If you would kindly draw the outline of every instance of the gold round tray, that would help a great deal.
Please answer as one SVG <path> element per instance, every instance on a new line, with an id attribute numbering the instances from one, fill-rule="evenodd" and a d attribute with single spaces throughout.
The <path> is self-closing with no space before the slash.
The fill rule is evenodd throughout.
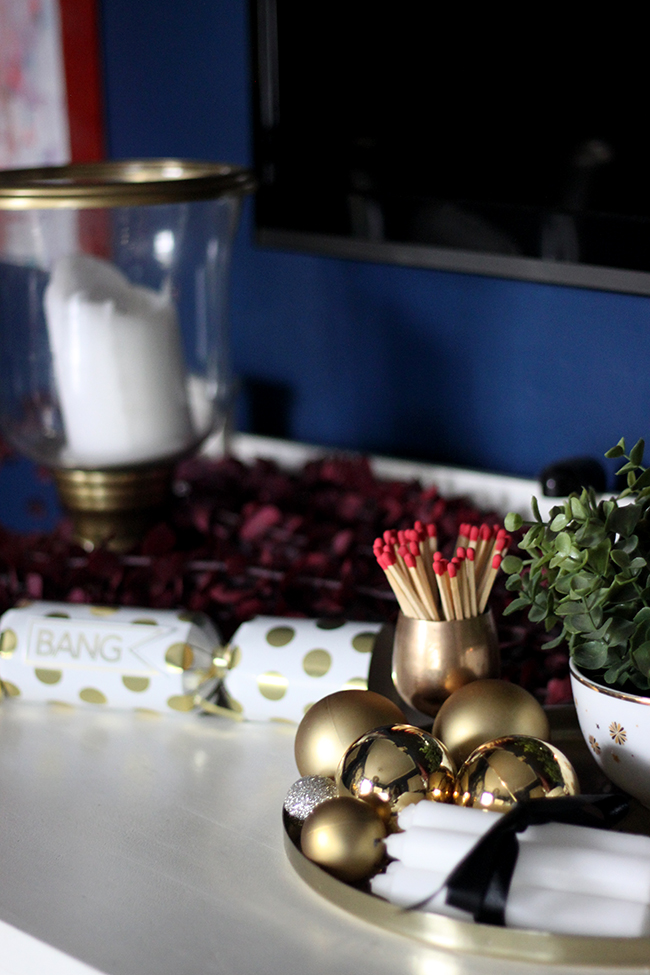
<path id="1" fill-rule="evenodd" d="M 421 911 L 408 911 L 360 889 L 341 882 L 304 857 L 285 829 L 284 838 L 288 859 L 301 878 L 313 889 L 329 901 L 363 921 L 433 947 L 459 953 L 476 954 L 529 963 L 572 966 L 587 968 L 642 969 L 647 971 L 650 964 L 650 938 L 624 938 L 559 935 L 541 931 L 506 928 L 457 920 Z M 573 708 L 550 709 L 551 737 L 568 756 L 578 771 L 584 791 L 596 791 L 603 778 L 588 753 L 578 729 Z M 627 831 L 650 834 L 650 813 L 633 800 L 631 811 L 619 828 Z"/>
<path id="2" fill-rule="evenodd" d="M 422 911 L 408 911 L 338 880 L 303 856 L 285 831 L 284 838 L 288 859 L 301 878 L 313 889 L 329 901 L 361 920 L 427 945 L 445 950 L 540 964 L 614 968 L 647 968 L 650 960 L 650 938 L 622 938 L 557 935 L 541 931 L 506 928 L 461 921 Z"/>

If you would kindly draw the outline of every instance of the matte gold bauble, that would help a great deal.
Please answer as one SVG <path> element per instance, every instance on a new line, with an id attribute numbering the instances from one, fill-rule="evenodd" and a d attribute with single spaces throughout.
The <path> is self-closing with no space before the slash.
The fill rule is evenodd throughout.
<path id="1" fill-rule="evenodd" d="M 517 685 L 498 679 L 475 680 L 456 691 L 442 704 L 434 723 L 432 733 L 445 744 L 456 764 L 460 766 L 474 749 L 486 742 L 505 735 L 526 735 L 546 740 L 550 733 L 548 719 L 542 707 L 529 692 Z"/>
<path id="2" fill-rule="evenodd" d="M 301 836 L 301 848 L 304 855 L 342 880 L 352 883 L 364 880 L 378 868 L 384 856 L 386 828 L 381 818 L 371 806 L 350 797 L 336 797 L 321 803 L 307 818 L 303 825 Z"/>
<path id="3" fill-rule="evenodd" d="M 390 727 L 377 729 L 361 737 L 347 750 L 337 770 L 336 781 L 339 792 L 362 800 L 385 803 L 389 808 L 393 823 L 399 811 L 409 804 L 426 799 L 448 802 L 452 801 L 455 784 L 455 766 L 443 744 L 429 734 L 414 726 L 401 724 Z"/>
<path id="4" fill-rule="evenodd" d="M 384 696 L 371 691 L 355 690 L 344 690 L 324 697 L 309 709 L 298 727 L 295 740 L 295 759 L 301 776 L 323 775 L 333 778 L 341 758 L 349 746 L 363 734 L 378 727 L 404 722 L 404 715 L 396 705 Z"/>
<path id="5" fill-rule="evenodd" d="M 564 754 L 553 745 L 529 736 L 513 735 L 502 737 L 482 745 L 473 752 L 459 770 L 454 800 L 456 804 L 503 812 L 508 811 L 516 802 L 529 799 L 550 798 L 579 794 L 580 790 L 575 770 Z"/>

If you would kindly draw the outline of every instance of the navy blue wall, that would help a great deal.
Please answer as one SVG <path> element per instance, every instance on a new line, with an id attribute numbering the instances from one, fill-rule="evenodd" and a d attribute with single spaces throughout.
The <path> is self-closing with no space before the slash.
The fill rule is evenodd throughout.
<path id="1" fill-rule="evenodd" d="M 292 392 L 288 431 L 296 438 L 333 445 L 417 456 L 534 477 L 549 460 L 579 454 L 599 456 L 623 434 L 632 442 L 647 433 L 650 398 L 650 299 L 439 272 L 358 263 L 263 250 L 253 245 L 251 205 L 247 203 L 235 251 L 231 307 L 234 372 L 288 387 Z M 251 163 L 246 0 L 101 0 L 109 151 L 113 158 L 172 155 Z"/>
<path id="2" fill-rule="evenodd" d="M 645 434 L 650 400 L 650 301 L 644 298 L 422 270 L 350 262 L 259 249 L 253 245 L 250 205 L 246 209 L 235 255 L 231 309 L 233 354 L 235 372 L 288 386 L 293 390 L 289 432 L 295 437 L 323 443 L 426 457 L 533 477 L 547 461 L 574 454 L 601 454 L 623 434 L 632 440 Z M 103 0 L 109 146 L 113 157 L 175 154 L 250 163 L 250 149 L 246 4 L 243 0 Z"/>

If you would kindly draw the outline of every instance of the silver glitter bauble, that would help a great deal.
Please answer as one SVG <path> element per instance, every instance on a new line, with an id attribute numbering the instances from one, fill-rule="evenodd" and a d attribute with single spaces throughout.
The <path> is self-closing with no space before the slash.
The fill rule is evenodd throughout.
<path id="1" fill-rule="evenodd" d="M 286 795 L 283 806 L 283 817 L 285 828 L 294 842 L 299 838 L 303 823 L 313 810 L 326 800 L 337 796 L 338 792 L 334 780 L 325 776 L 316 775 L 302 777 L 293 784 Z"/>

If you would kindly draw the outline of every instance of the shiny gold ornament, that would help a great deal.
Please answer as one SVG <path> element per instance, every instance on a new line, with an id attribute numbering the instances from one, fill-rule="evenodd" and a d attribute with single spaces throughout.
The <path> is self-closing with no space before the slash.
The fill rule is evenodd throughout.
<path id="1" fill-rule="evenodd" d="M 459 767 L 475 749 L 484 743 L 505 735 L 526 735 L 545 740 L 550 736 L 548 717 L 542 707 L 530 693 L 517 685 L 498 679 L 475 680 L 457 690 L 442 705 L 434 722 L 432 732 L 444 744 Z"/>
<path id="2" fill-rule="evenodd" d="M 347 750 L 337 771 L 336 782 L 341 795 L 347 794 L 359 799 L 385 803 L 390 809 L 391 819 L 394 824 L 398 812 L 409 804 L 425 799 L 447 802 L 452 802 L 455 784 L 455 766 L 443 744 L 429 734 L 414 726 L 402 724 L 370 732 L 359 739 Z"/>
<path id="3" fill-rule="evenodd" d="M 473 752 L 459 770 L 454 800 L 457 804 L 502 812 L 507 812 L 515 802 L 529 799 L 548 798 L 579 794 L 580 790 L 575 770 L 564 754 L 554 746 L 537 738 L 521 735 L 503 736 L 482 745 Z"/>
<path id="4" fill-rule="evenodd" d="M 304 855 L 342 880 L 351 883 L 363 880 L 372 874 L 379 866 L 384 856 L 386 828 L 381 818 L 372 806 L 347 796 L 329 799 L 319 805 L 306 819 L 301 834 L 301 848 Z"/>
<path id="5" fill-rule="evenodd" d="M 336 786 L 332 778 L 321 776 L 310 776 L 301 778 L 291 786 L 285 798 L 283 806 L 283 819 L 285 828 L 294 841 L 298 840 L 305 820 L 321 803 L 338 795 Z"/>
<path id="6" fill-rule="evenodd" d="M 371 691 L 357 690 L 345 690 L 324 697 L 310 708 L 298 727 L 295 740 L 295 759 L 301 776 L 323 775 L 333 778 L 341 758 L 349 746 L 364 733 L 379 727 L 405 722 L 405 717 L 398 707 L 386 697 Z"/>

